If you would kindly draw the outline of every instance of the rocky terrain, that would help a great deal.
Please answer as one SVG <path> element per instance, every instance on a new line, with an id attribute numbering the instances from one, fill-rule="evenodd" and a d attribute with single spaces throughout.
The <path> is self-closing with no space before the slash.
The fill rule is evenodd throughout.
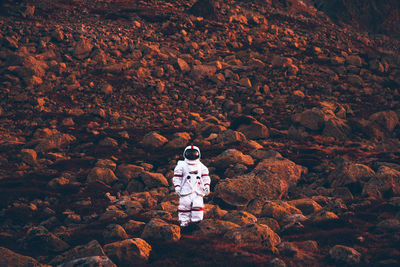
<path id="1" fill-rule="evenodd" d="M 397 36 L 386 29 L 376 36 L 377 29 L 353 27 L 345 24 L 358 20 L 353 9 L 375 6 L 372 10 L 381 10 L 386 5 L 376 6 L 376 1 L 338 1 L 349 5 L 348 19 L 336 20 L 326 1 L 262 0 L 249 1 L 239 0 L 151 0 L 90 0 L 18 1 L 2 0 L 0 15 L 0 266 L 220 266 L 400 266 L 400 56 Z M 173 170 L 187 144 L 198 145 L 202 151 L 202 162 L 210 169 L 212 194 L 206 198 L 205 220 L 182 233 L 177 218 L 178 199 L 172 185 Z M 399 13 L 398 5 L 391 5 L 393 18 Z"/>

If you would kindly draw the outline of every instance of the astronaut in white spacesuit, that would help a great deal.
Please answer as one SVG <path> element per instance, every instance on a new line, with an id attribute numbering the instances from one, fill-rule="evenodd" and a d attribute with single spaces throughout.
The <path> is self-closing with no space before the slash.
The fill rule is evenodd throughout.
<path id="1" fill-rule="evenodd" d="M 200 162 L 200 149 L 197 147 L 192 145 L 185 148 L 183 155 L 185 160 L 181 161 L 178 161 L 177 165 L 174 170 L 173 183 L 175 187 L 175 191 L 180 198 L 178 209 L 178 215 L 181 226 L 183 227 L 187 226 L 190 222 L 200 222 L 203 218 L 203 212 L 204 206 L 203 197 L 210 193 L 210 178 L 208 169 L 204 164 Z"/>

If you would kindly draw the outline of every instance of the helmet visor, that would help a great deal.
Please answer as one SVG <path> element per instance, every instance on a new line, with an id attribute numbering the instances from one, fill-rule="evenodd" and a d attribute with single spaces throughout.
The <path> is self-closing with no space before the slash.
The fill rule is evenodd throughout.
<path id="1" fill-rule="evenodd" d="M 196 160 L 200 158 L 200 154 L 198 150 L 194 149 L 187 149 L 185 152 L 184 157 L 189 160 Z"/>

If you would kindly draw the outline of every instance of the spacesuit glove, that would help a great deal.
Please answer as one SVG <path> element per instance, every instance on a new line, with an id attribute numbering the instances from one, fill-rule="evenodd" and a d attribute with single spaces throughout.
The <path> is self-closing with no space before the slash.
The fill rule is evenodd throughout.
<path id="1" fill-rule="evenodd" d="M 210 194 L 210 187 L 209 186 L 205 186 L 204 189 L 205 196 L 206 196 Z"/>
<path id="2" fill-rule="evenodd" d="M 175 193 L 179 196 L 177 197 L 181 197 L 179 188 L 178 190 L 175 191 Z"/>

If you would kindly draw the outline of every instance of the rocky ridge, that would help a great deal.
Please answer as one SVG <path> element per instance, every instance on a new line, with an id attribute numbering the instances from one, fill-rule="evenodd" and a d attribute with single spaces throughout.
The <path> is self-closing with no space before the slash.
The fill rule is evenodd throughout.
<path id="1" fill-rule="evenodd" d="M 337 25 L 307 1 L 79 1 L 1 1 L 0 30 L 0 265 L 17 266 L 80 266 L 183 265 L 188 261 L 197 266 L 208 264 L 295 266 L 302 265 L 331 266 L 339 264 L 393 266 L 400 264 L 400 212 L 400 135 L 399 119 L 400 57 L 397 50 L 382 49 L 382 39 L 375 39 L 350 27 Z M 184 148 L 190 142 L 202 149 L 203 162 L 210 168 L 212 194 L 206 199 L 205 218 L 191 233 L 181 233 L 177 220 L 178 197 L 173 193 L 172 171 Z"/>

